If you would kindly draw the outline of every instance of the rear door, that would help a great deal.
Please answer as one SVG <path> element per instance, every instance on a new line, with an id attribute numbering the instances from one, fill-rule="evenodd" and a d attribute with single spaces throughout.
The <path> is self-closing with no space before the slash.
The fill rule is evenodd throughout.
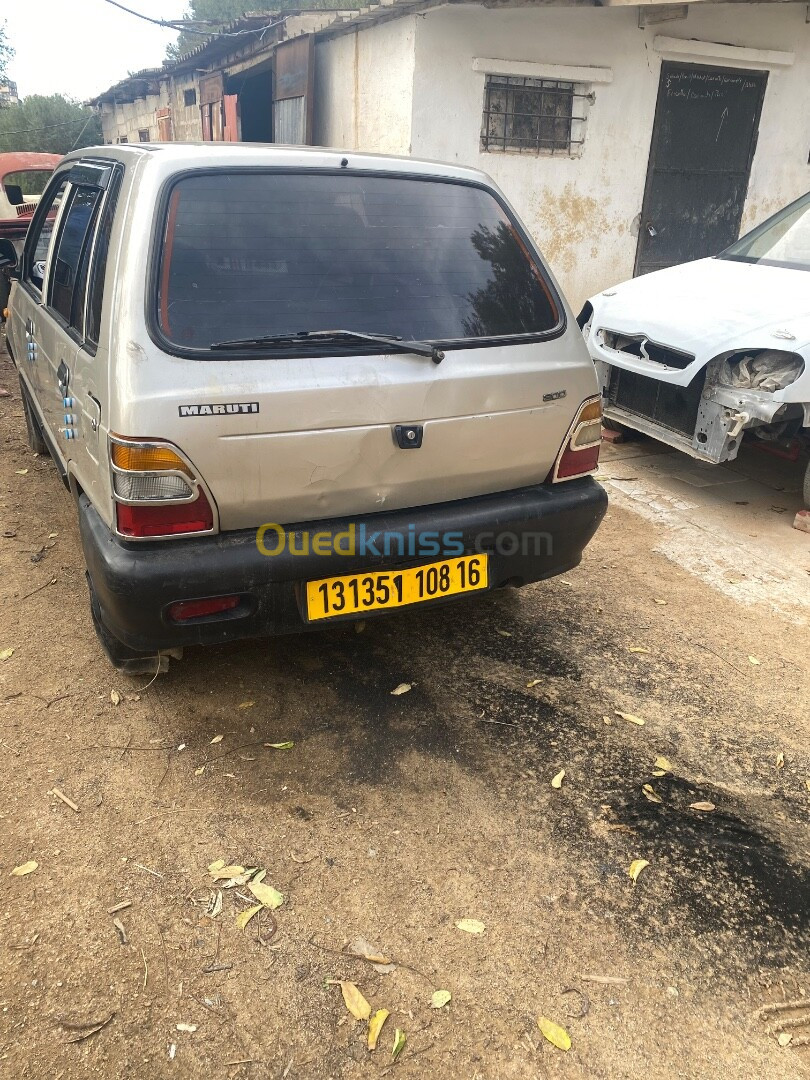
<path id="1" fill-rule="evenodd" d="M 737 239 L 746 195 L 768 72 L 748 71 L 664 62 L 661 73 L 636 259 L 636 274 L 643 274 L 676 264 L 715 255 Z"/>
<path id="2" fill-rule="evenodd" d="M 52 368 L 52 359 L 58 348 L 56 326 L 43 307 L 43 298 L 49 273 L 54 245 L 69 189 L 67 171 L 62 172 L 54 177 L 44 193 L 27 234 L 23 254 L 20 283 L 14 294 L 15 325 L 19 328 L 22 340 L 16 340 L 19 371 L 33 401 L 40 421 L 44 421 L 49 403 L 47 399 L 50 389 L 49 373 Z"/>
<path id="3" fill-rule="evenodd" d="M 130 368 L 129 398 L 111 424 L 124 435 L 170 434 L 196 465 L 216 499 L 223 529 L 375 512 L 507 490 L 545 480 L 580 402 L 597 392 L 594 370 L 576 327 L 566 332 L 563 306 L 527 236 L 491 191 L 479 184 L 339 170 L 189 174 L 173 187 L 164 211 L 164 247 L 158 274 L 154 335 L 171 358 Z M 392 352 L 364 342 L 210 347 L 232 339 L 341 329 L 441 342 L 447 356 L 438 366 L 425 356 Z M 401 443 L 396 426 L 416 427 L 421 436 Z"/>
<path id="4" fill-rule="evenodd" d="M 45 420 L 53 437 L 71 443 L 76 441 L 79 415 L 85 403 L 75 392 L 75 360 L 84 336 L 89 270 L 98 220 L 105 193 L 112 177 L 112 166 L 81 162 L 71 168 L 48 267 L 44 302 L 39 315 L 40 333 L 49 343 L 39 363 L 40 397 Z M 63 397 L 72 398 L 73 404 L 65 408 Z M 69 393 L 62 393 L 66 385 Z"/>

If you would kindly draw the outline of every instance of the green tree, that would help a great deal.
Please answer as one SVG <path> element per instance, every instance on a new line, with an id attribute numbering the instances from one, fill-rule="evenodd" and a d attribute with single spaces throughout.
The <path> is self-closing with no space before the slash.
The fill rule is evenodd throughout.
<path id="1" fill-rule="evenodd" d="M 268 11 L 268 22 L 272 21 L 272 14 L 287 11 L 298 11 L 302 9 L 337 9 L 360 8 L 364 0 L 309 0 L 303 5 L 300 0 L 276 0 L 272 3 L 256 3 L 249 0 L 190 0 L 184 18 L 198 32 L 182 31 L 176 44 L 169 46 L 167 54 L 170 59 L 176 59 L 200 44 L 209 34 L 213 36 L 231 22 L 247 12 L 253 14 Z"/>
<path id="2" fill-rule="evenodd" d="M 10 106 L 0 111 L 0 152 L 27 151 L 65 154 L 73 148 L 95 145 L 103 142 L 99 118 L 95 113 L 78 102 L 59 94 L 49 96 L 31 95 L 16 105 Z"/>
<path id="3" fill-rule="evenodd" d="M 5 23 L 0 24 L 0 80 L 7 78 L 7 66 L 14 54 L 14 49 L 8 42 L 6 32 Z"/>

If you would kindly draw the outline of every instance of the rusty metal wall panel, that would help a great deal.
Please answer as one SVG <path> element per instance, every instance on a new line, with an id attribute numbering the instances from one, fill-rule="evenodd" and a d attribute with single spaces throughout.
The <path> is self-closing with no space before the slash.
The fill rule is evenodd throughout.
<path id="1" fill-rule="evenodd" d="M 273 94 L 274 142 L 293 142 L 297 144 L 310 144 L 312 139 L 313 104 L 314 100 L 314 35 L 308 35 L 280 44 L 275 53 L 275 73 Z M 278 107 L 284 101 L 297 101 L 298 104 Z M 285 124 L 283 134 L 278 127 L 279 123 Z M 292 130 L 297 123 L 297 132 Z M 295 138 L 286 137 L 295 134 Z"/>
<path id="2" fill-rule="evenodd" d="M 171 114 L 171 109 L 166 107 L 156 110 L 155 116 L 158 130 L 158 141 L 173 141 Z"/>
<path id="3" fill-rule="evenodd" d="M 212 104 L 222 99 L 224 95 L 224 81 L 222 72 L 217 72 L 213 74 L 201 77 L 199 83 L 199 104 L 202 106 Z"/>

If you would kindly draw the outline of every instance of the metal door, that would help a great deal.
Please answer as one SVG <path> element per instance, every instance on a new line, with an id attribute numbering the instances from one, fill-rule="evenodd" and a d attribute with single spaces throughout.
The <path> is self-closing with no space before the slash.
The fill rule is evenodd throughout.
<path id="1" fill-rule="evenodd" d="M 718 253 L 738 237 L 768 73 L 664 62 L 661 73 L 634 273 L 641 274 Z"/>

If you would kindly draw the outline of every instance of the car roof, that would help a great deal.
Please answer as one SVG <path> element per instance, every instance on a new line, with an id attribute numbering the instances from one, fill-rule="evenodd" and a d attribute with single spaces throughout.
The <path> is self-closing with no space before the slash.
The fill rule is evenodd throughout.
<path id="1" fill-rule="evenodd" d="M 434 161 L 340 149 L 269 144 L 208 142 L 118 144 L 84 148 L 69 154 L 65 161 L 105 158 L 127 163 L 147 159 L 159 160 L 163 169 L 175 167 L 179 171 L 197 168 L 281 167 L 331 170 L 342 167 L 400 174 L 422 175 L 491 184 L 489 177 L 479 170 Z"/>

